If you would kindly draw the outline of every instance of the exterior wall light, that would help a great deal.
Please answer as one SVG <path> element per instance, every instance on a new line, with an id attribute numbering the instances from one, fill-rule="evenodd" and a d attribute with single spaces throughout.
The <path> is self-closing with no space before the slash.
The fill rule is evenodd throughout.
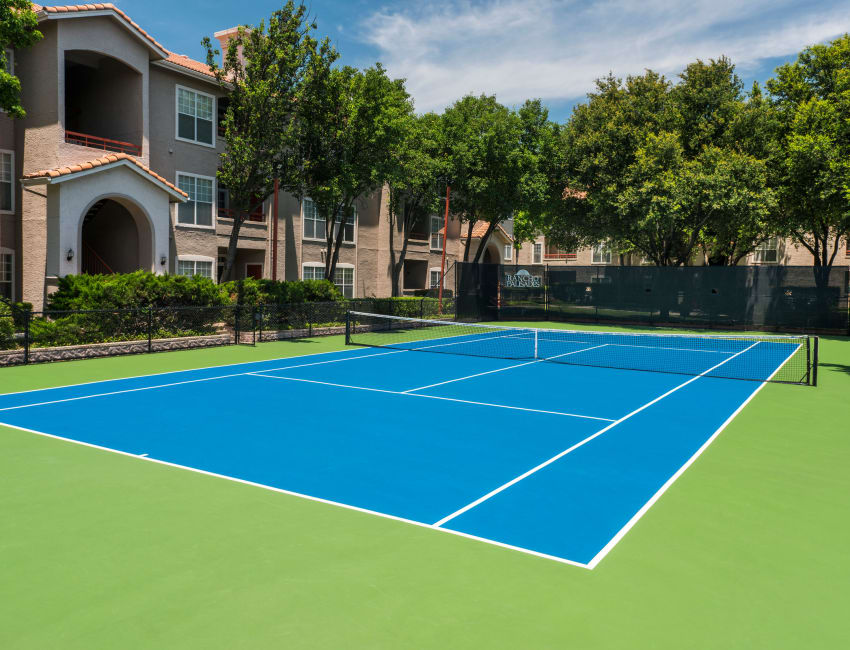
<path id="1" fill-rule="evenodd" d="M 74 250 L 69 248 L 66 254 L 66 258 L 69 262 L 73 259 L 74 255 Z"/>
<path id="2" fill-rule="evenodd" d="M 167 261 L 167 259 L 165 255 L 162 255 L 160 259 L 160 264 L 163 266 L 165 266 Z"/>

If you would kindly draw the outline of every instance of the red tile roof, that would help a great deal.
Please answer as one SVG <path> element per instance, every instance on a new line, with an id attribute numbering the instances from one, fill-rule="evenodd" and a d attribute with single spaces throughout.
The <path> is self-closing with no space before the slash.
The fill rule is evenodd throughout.
<path id="1" fill-rule="evenodd" d="M 485 221 L 478 221 L 473 226 L 471 238 L 474 239 L 480 239 L 484 237 L 490 224 Z M 501 232 L 502 235 L 509 240 L 512 241 L 513 239 L 504 229 L 501 225 L 498 225 L 496 229 Z M 467 239 L 468 225 L 464 226 L 462 226 L 461 235 L 461 239 Z"/>
<path id="2" fill-rule="evenodd" d="M 131 156 L 123 153 L 113 153 L 94 160 L 74 165 L 53 169 L 36 171 L 24 175 L 23 179 L 47 178 L 51 179 L 84 171 L 122 161 L 126 161 L 133 164 L 142 171 L 165 185 L 170 189 L 182 196 L 188 199 L 188 194 L 184 192 L 171 183 Z"/>
<path id="3" fill-rule="evenodd" d="M 50 14 L 73 13 L 92 11 L 111 11 L 137 31 L 154 46 L 167 53 L 166 61 L 179 66 L 214 78 L 214 77 L 206 63 L 194 60 L 186 56 L 171 52 L 156 40 L 136 23 L 123 11 L 111 3 L 97 3 L 95 4 L 86 4 L 55 6 L 43 6 L 36 4 L 32 5 L 35 12 L 44 15 Z"/>
<path id="4" fill-rule="evenodd" d="M 210 70 L 209 66 L 205 63 L 194 60 L 184 55 L 169 52 L 166 60 L 171 63 L 214 78 L 214 76 Z"/>
<path id="5" fill-rule="evenodd" d="M 33 4 L 33 10 L 37 13 L 49 14 L 70 13 L 93 11 L 112 11 L 136 30 L 146 39 L 152 44 L 159 49 L 167 52 L 168 50 L 158 42 L 120 9 L 111 3 L 98 3 L 96 4 L 86 4 L 55 6 L 42 6 L 37 4 Z"/>

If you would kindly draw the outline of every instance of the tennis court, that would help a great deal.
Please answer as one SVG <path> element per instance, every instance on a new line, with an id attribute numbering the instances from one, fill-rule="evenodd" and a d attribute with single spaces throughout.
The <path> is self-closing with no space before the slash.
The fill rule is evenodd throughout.
<path id="1" fill-rule="evenodd" d="M 805 337 L 659 335 L 579 332 L 490 327 L 354 314 L 350 332 L 351 348 L 337 352 L 0 395 L 0 424 L 121 452 L 369 512 L 586 567 L 592 569 L 768 380 L 811 384 L 815 340 Z"/>

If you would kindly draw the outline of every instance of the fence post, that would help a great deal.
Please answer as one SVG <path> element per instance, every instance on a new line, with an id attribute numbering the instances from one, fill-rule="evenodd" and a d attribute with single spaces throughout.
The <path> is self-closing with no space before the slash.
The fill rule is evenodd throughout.
<path id="1" fill-rule="evenodd" d="M 24 310 L 24 364 L 29 364 L 30 333 L 30 325 L 31 311 L 27 309 Z"/>
<path id="2" fill-rule="evenodd" d="M 345 329 L 345 344 L 350 346 L 351 335 L 351 331 L 350 320 L 351 316 L 350 314 L 350 310 L 346 310 Z"/>
<path id="3" fill-rule="evenodd" d="M 234 308 L 234 343 L 238 345 L 240 341 L 240 329 L 239 325 L 240 311 L 240 305 L 237 303 Z"/>
<path id="4" fill-rule="evenodd" d="M 815 336 L 814 339 L 813 362 L 812 365 L 812 386 L 815 387 L 817 386 L 818 372 L 818 357 L 819 337 Z"/>
<path id="5" fill-rule="evenodd" d="M 258 310 L 259 322 L 259 342 L 263 342 L 263 332 L 264 310 L 264 306 L 260 305 Z"/>
<path id="6" fill-rule="evenodd" d="M 314 313 L 314 303 L 308 303 L 306 314 L 307 318 L 308 334 L 308 338 L 312 338 L 312 324 Z"/>
<path id="7" fill-rule="evenodd" d="M 152 306 L 149 306 L 148 310 L 147 319 L 147 329 L 148 349 L 148 353 L 152 353 Z"/>
<path id="8" fill-rule="evenodd" d="M 420 301 L 420 319 L 424 319 L 424 309 L 425 297 L 422 297 Z M 442 298 L 439 298 L 440 306 L 440 311 L 442 311 Z"/>

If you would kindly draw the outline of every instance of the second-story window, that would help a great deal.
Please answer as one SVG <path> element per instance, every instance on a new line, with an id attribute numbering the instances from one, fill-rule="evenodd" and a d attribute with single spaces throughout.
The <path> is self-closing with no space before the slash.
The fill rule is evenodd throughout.
<path id="1" fill-rule="evenodd" d="M 310 198 L 305 198 L 303 202 L 303 237 L 306 239 L 317 239 L 324 240 L 326 236 L 326 223 L 324 217 L 319 215 L 314 202 Z M 340 213 L 335 220 L 334 238 L 339 231 L 340 226 L 344 227 L 343 238 L 343 243 L 355 243 L 356 210 L 352 207 L 348 215 L 344 219 Z"/>
<path id="2" fill-rule="evenodd" d="M 512 245 L 510 244 L 505 244 L 504 247 L 503 251 L 503 255 L 505 260 L 510 261 L 512 258 Z"/>
<path id="3" fill-rule="evenodd" d="M 178 205 L 178 223 L 187 225 L 212 226 L 213 184 L 213 178 L 177 173 L 177 186 L 189 195 L 189 200 Z"/>
<path id="4" fill-rule="evenodd" d="M 538 264 L 542 263 L 542 243 L 533 243 L 533 263 Z"/>
<path id="5" fill-rule="evenodd" d="M 11 152 L 0 151 L 0 211 L 8 212 L 12 212 L 14 208 L 13 203 L 13 158 Z"/>
<path id="6" fill-rule="evenodd" d="M 430 248 L 434 250 L 442 250 L 443 246 L 443 219 L 436 215 L 432 215 L 430 220 L 431 226 L 430 230 L 431 234 Z"/>
<path id="7" fill-rule="evenodd" d="M 214 145 L 213 125 L 214 105 L 214 97 L 209 95 L 177 86 L 177 135 L 178 139 L 209 145 Z"/>
<path id="8" fill-rule="evenodd" d="M 593 247 L 592 252 L 592 264 L 611 264 L 612 258 L 612 252 L 610 246 L 606 243 L 601 243 Z"/>

